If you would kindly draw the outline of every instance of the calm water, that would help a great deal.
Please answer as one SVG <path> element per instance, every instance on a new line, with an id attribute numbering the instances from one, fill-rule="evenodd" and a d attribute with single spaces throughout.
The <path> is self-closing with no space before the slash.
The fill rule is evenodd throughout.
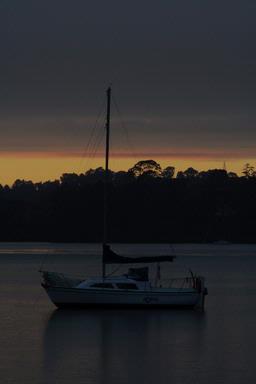
<path id="1" fill-rule="evenodd" d="M 1 286 L 0 325 L 1 329 L 0 350 L 0 371 L 1 383 L 30 384 L 45 383 L 92 384 L 165 383 L 179 384 L 254 383 L 256 375 L 255 358 L 256 336 L 255 328 L 256 324 L 256 245 L 176 245 L 174 249 L 178 257 L 174 264 L 168 265 L 165 272 L 176 276 L 183 276 L 186 266 L 206 276 L 209 295 L 206 299 L 206 312 L 166 310 L 58 310 L 51 304 L 40 286 L 40 280 L 37 271 L 42 263 L 45 269 L 61 271 L 83 276 L 97 274 L 100 268 L 99 245 L 29 244 L 0 244 Z M 113 248 L 125 254 L 133 253 L 144 254 L 169 251 L 166 245 L 141 245 L 127 246 L 121 245 Z"/>

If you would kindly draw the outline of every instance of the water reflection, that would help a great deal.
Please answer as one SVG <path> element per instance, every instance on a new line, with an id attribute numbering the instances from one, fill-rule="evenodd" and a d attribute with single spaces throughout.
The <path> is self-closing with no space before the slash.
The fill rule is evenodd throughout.
<path id="1" fill-rule="evenodd" d="M 193 311 L 147 310 L 97 310 L 89 311 L 57 310 L 49 317 L 44 334 L 44 355 L 43 370 L 44 382 L 51 383 L 91 383 L 104 384 L 140 382 L 151 382 L 166 383 L 167 379 L 176 382 L 186 375 L 193 380 L 196 359 L 200 359 L 203 350 L 205 330 L 207 323 L 206 314 Z"/>

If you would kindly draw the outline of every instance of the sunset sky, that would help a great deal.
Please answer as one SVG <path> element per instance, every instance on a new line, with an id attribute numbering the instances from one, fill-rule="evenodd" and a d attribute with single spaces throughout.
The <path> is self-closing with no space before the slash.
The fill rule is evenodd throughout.
<path id="1" fill-rule="evenodd" d="M 149 1 L 105 1 L 3 0 L 0 6 L 0 33 L 1 49 L 0 72 L 1 79 L 0 100 L 0 184 L 11 183 L 19 177 L 36 181 L 58 178 L 63 172 L 83 172 L 88 168 L 102 165 L 104 113 L 105 88 L 111 83 L 115 100 L 112 107 L 112 156 L 110 166 L 115 170 L 128 168 L 141 159 L 156 159 L 162 166 L 173 165 L 178 170 L 191 166 L 198 169 L 222 168 L 225 160 L 228 169 L 240 173 L 245 162 L 256 166 L 256 53 L 255 46 L 256 24 L 256 4 L 252 1 L 201 1 L 197 0 Z"/>

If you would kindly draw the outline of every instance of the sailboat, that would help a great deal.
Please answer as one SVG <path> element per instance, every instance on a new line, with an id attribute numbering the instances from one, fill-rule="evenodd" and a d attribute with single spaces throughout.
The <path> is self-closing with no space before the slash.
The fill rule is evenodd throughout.
<path id="1" fill-rule="evenodd" d="M 162 263 L 173 262 L 175 256 L 171 255 L 154 256 L 132 257 L 122 256 L 113 251 L 108 242 L 108 235 L 107 231 L 108 227 L 107 219 L 109 176 L 109 150 L 110 128 L 111 88 L 109 87 L 106 92 L 107 98 L 106 125 L 105 170 L 104 195 L 103 231 L 102 254 L 102 272 L 101 276 L 84 279 L 71 278 L 59 273 L 47 271 L 40 271 L 42 278 L 42 286 L 47 293 L 51 301 L 59 308 L 66 307 L 164 307 L 175 307 L 204 308 L 205 296 L 207 293 L 204 277 L 195 275 L 190 271 L 190 275 L 181 279 L 170 279 L 167 286 L 163 286 L 160 282 L 160 267 Z M 129 268 L 127 273 L 120 276 L 106 275 L 106 266 L 113 264 L 144 264 L 155 263 L 157 271 L 157 278 L 154 285 L 149 278 L 149 268 L 142 265 L 136 268 Z"/>

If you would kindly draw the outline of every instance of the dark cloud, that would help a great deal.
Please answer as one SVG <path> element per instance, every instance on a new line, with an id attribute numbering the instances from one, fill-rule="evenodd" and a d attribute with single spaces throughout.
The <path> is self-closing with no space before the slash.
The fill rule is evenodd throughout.
<path id="1" fill-rule="evenodd" d="M 125 117 L 137 123 L 130 124 L 132 133 L 146 130 L 149 141 L 147 145 L 138 132 L 136 139 L 141 145 L 150 146 L 155 143 L 164 150 L 168 142 L 179 146 L 180 140 L 187 145 L 217 146 L 220 139 L 223 146 L 252 145 L 255 133 L 256 57 L 254 46 L 256 27 L 255 19 L 256 9 L 253 0 L 210 2 L 196 0 L 172 1 L 75 1 L 3 0 L 1 4 L 1 58 L 0 121 L 2 128 L 7 127 L 5 119 L 9 119 L 8 130 L 1 129 L 0 139 L 3 145 L 16 140 L 18 147 L 27 141 L 33 145 L 40 138 L 45 146 L 52 146 L 51 136 L 57 137 L 61 132 L 67 134 L 77 127 L 77 119 L 93 119 L 96 115 L 107 85 L 112 80 L 116 98 L 121 106 Z M 90 124 L 81 125 L 85 130 L 85 139 L 88 134 Z M 56 145 L 64 146 L 61 142 L 56 139 Z"/>

